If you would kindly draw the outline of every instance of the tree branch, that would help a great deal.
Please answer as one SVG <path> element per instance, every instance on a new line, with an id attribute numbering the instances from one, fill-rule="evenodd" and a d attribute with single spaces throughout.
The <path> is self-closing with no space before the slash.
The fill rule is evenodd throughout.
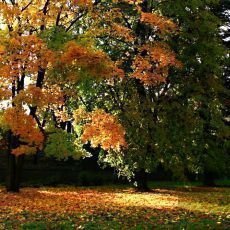
<path id="1" fill-rule="evenodd" d="M 21 9 L 21 12 L 25 11 L 28 7 L 32 4 L 33 0 L 31 0 L 26 6 Z"/>

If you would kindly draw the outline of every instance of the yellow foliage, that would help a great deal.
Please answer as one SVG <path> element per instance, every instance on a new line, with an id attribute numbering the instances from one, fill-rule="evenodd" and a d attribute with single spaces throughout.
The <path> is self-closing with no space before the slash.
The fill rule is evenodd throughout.
<path id="1" fill-rule="evenodd" d="M 139 50 L 139 54 L 136 57 L 133 64 L 133 68 L 134 72 L 133 71 L 132 77 L 139 79 L 145 84 L 148 85 L 156 85 L 165 81 L 168 76 L 169 71 L 169 67 L 174 67 L 179 68 L 182 66 L 181 62 L 176 59 L 176 56 L 174 52 L 168 47 L 164 44 L 160 43 L 156 43 L 153 45 L 146 45 L 142 46 Z"/>
<path id="2" fill-rule="evenodd" d="M 85 109 L 83 107 L 79 107 L 78 109 L 74 111 L 74 115 L 73 115 L 75 123 L 77 124 L 81 122 L 83 120 L 85 120 L 89 118 L 89 113 L 87 113 Z"/>
<path id="3" fill-rule="evenodd" d="M 19 36 L 15 35 L 15 36 L 10 38 L 7 42 L 5 46 L 5 50 L 0 53 L 0 57 L 2 61 L 0 65 L 0 76 L 7 78 L 21 76 L 27 74 L 34 74 L 41 68 L 46 68 L 49 62 L 51 62 L 54 60 L 54 56 L 52 52 L 46 46 L 42 40 L 35 35 Z"/>
<path id="4" fill-rule="evenodd" d="M 83 128 L 82 141 L 85 142 L 90 141 L 93 147 L 96 147 L 100 145 L 104 150 L 108 150 L 112 149 L 118 151 L 123 147 L 127 146 L 125 139 L 125 131 L 123 127 L 118 122 L 115 116 L 112 115 L 107 113 L 102 110 L 99 109 L 94 111 L 90 114 L 90 122 L 87 123 Z"/>
<path id="5" fill-rule="evenodd" d="M 90 76 L 94 77 L 107 78 L 116 76 L 121 77 L 125 76 L 124 75 L 124 71 L 119 68 L 116 65 L 104 52 L 100 50 L 96 50 L 91 48 L 87 48 L 78 44 L 74 41 L 69 41 L 66 45 L 58 63 L 58 68 L 62 68 L 66 66 L 69 72 L 70 79 L 71 78 L 72 78 L 74 72 L 75 78 L 72 79 L 76 81 L 77 73 L 77 71 L 81 71 L 83 69 L 87 70 Z"/>
<path id="6" fill-rule="evenodd" d="M 153 27 L 156 27 L 159 31 L 159 32 L 163 33 L 168 32 L 166 33 L 174 32 L 178 29 L 177 26 L 173 21 L 166 18 L 162 16 L 157 14 L 158 13 L 151 13 L 141 12 L 141 21 L 144 23 L 148 24 Z"/>
<path id="7" fill-rule="evenodd" d="M 68 27 L 74 19 L 79 12 L 83 9 L 87 10 L 91 8 L 93 2 L 89 0 L 54 0 L 50 1 L 42 0 L 35 0 L 31 1 L 27 0 L 18 0 L 15 4 L 13 0 L 12 2 L 8 2 L 1 0 L 0 3 L 0 15 L 3 19 L 3 23 L 7 24 L 16 31 L 20 32 L 37 30 L 42 29 L 45 27 L 51 27 L 57 23 L 60 25 Z"/>
<path id="8" fill-rule="evenodd" d="M 37 150 L 35 147 L 31 147 L 27 145 L 20 145 L 20 146 L 12 150 L 12 154 L 16 155 L 17 156 L 24 154 L 32 154 L 36 153 L 36 149 Z"/>
<path id="9" fill-rule="evenodd" d="M 14 102 L 17 104 L 25 103 L 31 106 L 45 107 L 49 105 L 61 105 L 64 103 L 63 94 L 60 89 L 61 88 L 53 86 L 49 88 L 40 89 L 42 88 L 37 87 L 34 85 L 29 85 L 25 90 L 21 91 L 20 92 L 14 99 Z"/>
<path id="10" fill-rule="evenodd" d="M 3 115 L 2 122 L 6 127 L 12 131 L 13 135 L 18 136 L 20 141 L 27 144 L 27 147 L 26 145 L 22 145 L 12 151 L 13 154 L 24 154 L 29 153 L 33 150 L 37 148 L 41 148 L 44 140 L 44 137 L 37 126 L 35 121 L 32 116 L 28 115 L 21 109 L 14 107 L 13 108 L 9 108 L 5 110 Z M 30 152 L 23 152 L 24 150 Z"/>

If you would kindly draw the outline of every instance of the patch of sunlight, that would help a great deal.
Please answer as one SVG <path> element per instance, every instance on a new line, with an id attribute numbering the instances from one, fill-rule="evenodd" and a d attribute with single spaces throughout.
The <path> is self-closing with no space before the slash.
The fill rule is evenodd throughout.
<path id="1" fill-rule="evenodd" d="M 187 201 L 179 201 L 178 206 L 182 208 L 186 209 L 190 211 L 195 211 L 204 212 L 207 214 L 219 214 L 230 213 L 230 205 L 224 205 L 214 204 L 206 202 L 198 202 L 189 200 Z"/>
<path id="2" fill-rule="evenodd" d="M 78 192 L 68 191 L 63 191 L 47 190 L 38 190 L 38 193 L 43 194 L 55 196 L 67 196 L 71 195 L 69 196 L 79 195 L 79 194 Z"/>
<path id="3" fill-rule="evenodd" d="M 174 208 L 178 206 L 178 197 L 174 195 L 164 194 L 144 193 L 143 194 L 139 193 L 116 193 L 115 198 L 114 196 L 113 202 L 121 206 L 134 206 L 139 207 L 158 208 L 166 208 L 164 207 L 170 208 Z"/>

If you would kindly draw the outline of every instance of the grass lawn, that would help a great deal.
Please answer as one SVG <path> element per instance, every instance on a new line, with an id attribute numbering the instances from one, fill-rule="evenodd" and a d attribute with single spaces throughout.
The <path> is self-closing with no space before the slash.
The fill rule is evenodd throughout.
<path id="1" fill-rule="evenodd" d="M 128 187 L 106 187 L 84 188 L 67 187 L 47 188 L 23 188 L 19 194 L 10 194 L 6 193 L 4 188 L 0 186 L 0 229 L 86 229 L 169 229 L 230 229 L 230 188 L 181 187 L 167 188 L 154 188 L 150 193 L 139 193 Z"/>

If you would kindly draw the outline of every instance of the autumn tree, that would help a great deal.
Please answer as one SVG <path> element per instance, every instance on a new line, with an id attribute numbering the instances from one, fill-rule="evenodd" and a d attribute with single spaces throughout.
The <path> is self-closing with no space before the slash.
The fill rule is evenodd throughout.
<path id="1" fill-rule="evenodd" d="M 83 82 L 77 86 L 79 94 L 79 103 L 87 109 L 91 110 L 96 106 L 118 115 L 123 125 L 126 129 L 128 148 L 118 154 L 112 151 L 109 152 L 105 151 L 99 155 L 99 160 L 105 165 L 110 165 L 116 169 L 119 175 L 126 176 L 131 180 L 135 181 L 140 188 L 146 189 L 146 172 L 153 172 L 158 163 L 154 133 L 155 128 L 158 122 L 158 110 L 165 96 L 169 86 L 168 78 L 170 71 L 181 68 L 181 63 L 177 60 L 176 55 L 170 48 L 167 41 L 170 36 L 178 33 L 178 26 L 170 19 L 162 16 L 154 7 L 152 3 L 145 1 L 139 1 L 135 3 L 131 1 L 116 1 L 112 2 L 105 2 L 97 6 L 96 10 L 102 11 L 104 15 L 110 14 L 110 20 L 107 21 L 102 18 L 100 23 L 107 31 L 96 30 L 95 36 L 99 46 L 103 48 L 110 56 L 114 60 L 120 63 L 125 73 L 125 77 L 120 80 L 106 80 L 98 84 L 93 81 L 87 81 Z M 116 25 L 119 21 L 120 26 Z"/>
<path id="2" fill-rule="evenodd" d="M 110 3 L 104 3 L 104 14 L 114 12 L 115 18 L 104 25 L 111 33 L 97 35 L 98 42 L 105 51 L 109 53 L 112 59 L 120 61 L 126 74 L 125 78 L 120 81 L 111 81 L 98 84 L 88 81 L 78 86 L 80 102 L 90 110 L 96 105 L 119 115 L 126 129 L 129 148 L 119 154 L 103 152 L 98 156 L 103 164 L 116 168 L 119 174 L 131 178 L 136 177 L 135 181 L 145 187 L 146 172 L 153 172 L 157 169 L 157 165 L 163 165 L 165 169 L 171 171 L 173 177 L 185 180 L 190 174 L 207 177 L 209 181 L 213 180 L 208 175 L 215 175 L 221 172 L 226 172 L 227 152 L 227 128 L 224 123 L 220 95 L 224 92 L 221 80 L 222 68 L 224 54 L 223 49 L 218 33 L 220 22 L 212 12 L 217 2 L 191 1 L 184 2 L 180 1 L 118 1 L 114 4 Z M 114 36 L 115 30 L 109 30 L 117 20 L 121 22 L 123 26 L 119 31 L 129 31 L 125 37 L 119 34 Z M 175 23 L 162 15 L 162 14 L 174 19 Z M 213 171 L 206 174 L 205 171 Z M 91 92 L 87 88 L 92 88 Z"/>
<path id="3" fill-rule="evenodd" d="M 68 144 L 72 138 L 77 139 L 77 136 L 67 137 L 67 144 L 58 143 L 59 138 L 67 135 L 60 130 L 62 121 L 66 121 L 71 120 L 70 114 L 66 112 L 65 107 L 69 98 L 75 96 L 71 94 L 71 87 L 84 77 L 101 78 L 122 77 L 122 72 L 110 58 L 102 51 L 97 49 L 92 42 L 81 43 L 73 26 L 80 20 L 91 12 L 93 8 L 99 2 L 86 1 L 54 1 L 47 0 L 45 1 L 26 1 L 22 0 L 14 1 L 6 1 L 2 0 L 0 3 L 1 32 L 0 45 L 0 95 L 2 103 L 1 112 L 1 126 L 8 135 L 8 169 L 7 190 L 15 192 L 19 191 L 20 174 L 24 156 L 28 154 L 34 154 L 38 151 L 43 149 L 51 143 L 56 142 L 55 148 L 57 152 L 61 151 L 64 156 L 71 152 L 72 155 L 79 154 L 77 150 L 88 138 L 93 141 L 94 136 L 87 136 L 87 130 L 84 132 L 85 136 L 69 148 Z M 124 131 L 117 122 L 111 117 L 109 122 L 105 124 L 113 127 L 120 136 L 115 139 L 107 139 L 107 149 L 115 147 L 109 144 L 110 140 L 116 147 L 124 144 Z M 94 123 L 97 115 L 97 110 L 94 115 L 88 122 L 87 128 L 92 127 L 98 123 Z M 103 140 L 104 132 L 99 132 L 101 139 L 97 140 L 97 145 Z M 109 116 L 100 111 L 101 118 Z"/>

